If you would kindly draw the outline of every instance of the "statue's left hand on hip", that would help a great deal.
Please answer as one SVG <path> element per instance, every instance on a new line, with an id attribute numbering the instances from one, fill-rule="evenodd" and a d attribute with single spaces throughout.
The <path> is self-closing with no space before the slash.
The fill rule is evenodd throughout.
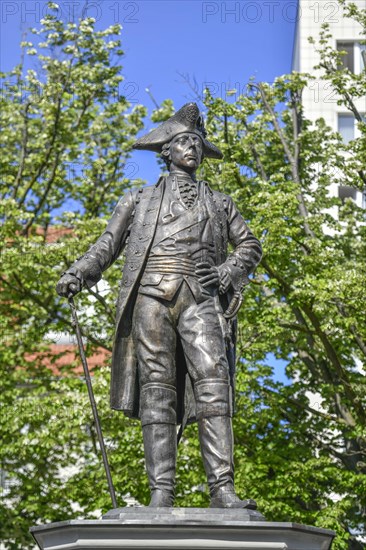
<path id="1" fill-rule="evenodd" d="M 219 268 L 213 265 L 208 262 L 199 262 L 196 266 L 195 270 L 197 275 L 198 275 L 200 284 L 204 287 L 214 286 L 219 287 L 219 293 L 225 293 L 228 289 L 230 285 L 230 278 L 226 271 L 220 272 Z"/>

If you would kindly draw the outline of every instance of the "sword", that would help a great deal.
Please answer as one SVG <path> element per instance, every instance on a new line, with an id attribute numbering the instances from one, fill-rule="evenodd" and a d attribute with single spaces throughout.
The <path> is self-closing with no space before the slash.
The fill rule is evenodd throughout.
<path id="1" fill-rule="evenodd" d="M 80 356 L 84 372 L 90 402 L 93 414 L 99 444 L 102 455 L 103 463 L 107 479 L 109 491 L 113 507 L 114 508 L 118 507 L 114 487 L 107 456 L 102 432 L 98 412 L 93 390 L 83 343 L 75 305 L 72 294 L 68 295 L 68 300 L 72 314 L 72 323 L 75 330 Z"/>
<path id="2" fill-rule="evenodd" d="M 236 291 L 235 291 L 232 299 L 228 307 L 224 313 L 223 315 L 225 319 L 230 319 L 234 317 L 238 312 L 242 303 L 243 299 L 242 292 L 238 290 Z"/>

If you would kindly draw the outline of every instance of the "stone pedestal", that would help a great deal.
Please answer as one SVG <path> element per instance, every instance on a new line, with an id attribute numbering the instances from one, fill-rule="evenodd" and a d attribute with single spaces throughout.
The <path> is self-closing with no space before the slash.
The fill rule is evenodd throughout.
<path id="1" fill-rule="evenodd" d="M 120 508 L 109 512 L 100 520 L 73 520 L 32 527 L 31 532 L 41 550 L 67 550 L 82 549 L 86 550 L 113 549 L 139 550 L 147 549 L 194 550 L 203 549 L 218 550 L 228 549 L 263 550 L 329 550 L 334 536 L 333 531 L 301 525 L 294 523 L 265 521 L 259 512 L 247 510 L 187 508 L 160 509 L 142 508 Z"/>

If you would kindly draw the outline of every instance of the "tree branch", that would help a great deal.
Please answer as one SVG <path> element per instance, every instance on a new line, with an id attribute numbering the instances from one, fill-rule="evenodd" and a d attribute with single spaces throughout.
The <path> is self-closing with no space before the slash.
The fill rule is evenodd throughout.
<path id="1" fill-rule="evenodd" d="M 60 94 L 57 104 L 57 108 L 55 116 L 51 138 L 50 144 L 47 151 L 46 156 L 33 177 L 30 181 L 22 197 L 19 202 L 19 206 L 22 206 L 24 203 L 28 194 L 32 188 L 34 184 L 41 175 L 44 170 L 48 165 L 51 154 L 53 152 L 54 146 L 58 132 L 58 126 L 61 112 L 62 94 Z"/>
<path id="2" fill-rule="evenodd" d="M 41 210 L 44 204 L 51 189 L 52 184 L 55 178 L 55 177 L 59 162 L 59 158 L 62 152 L 58 152 L 55 157 L 53 163 L 51 175 L 46 185 L 45 191 L 43 195 L 40 199 L 37 205 L 33 211 L 32 218 L 29 219 L 24 228 L 22 232 L 24 236 L 27 234 L 30 228 L 33 224 L 38 214 Z"/>
<path id="3" fill-rule="evenodd" d="M 344 390 L 349 402 L 353 404 L 358 414 L 360 419 L 364 420 L 365 414 L 362 405 L 354 391 L 349 379 L 348 373 L 342 366 L 335 351 L 328 338 L 321 328 L 320 323 L 317 317 L 310 307 L 305 304 L 301 304 L 301 309 L 294 306 L 292 306 L 297 317 L 307 328 L 307 324 L 303 316 L 301 310 L 302 309 L 314 328 L 314 332 L 309 331 L 308 334 L 310 349 L 315 346 L 314 334 L 318 337 L 335 372 L 339 380 L 342 381 Z M 355 421 L 348 409 L 341 402 L 341 398 L 338 392 L 335 392 L 335 402 L 340 414 L 345 421 L 351 426 L 355 426 Z M 272 277 L 279 281 L 282 287 L 284 294 L 288 296 L 292 291 L 291 286 L 270 267 L 264 258 L 262 264 L 269 274 Z M 335 387 L 338 382 L 327 368 L 325 372 L 329 382 Z"/>
<path id="4" fill-rule="evenodd" d="M 298 169 L 298 159 L 292 152 L 287 142 L 282 129 L 279 123 L 275 112 L 269 102 L 262 84 L 257 85 L 258 90 L 259 89 L 265 109 L 270 115 L 277 134 L 281 142 L 287 158 L 291 167 L 292 178 L 297 185 L 299 190 L 297 194 L 299 212 L 303 220 L 305 234 L 311 237 L 315 237 L 314 233 L 310 228 L 307 221 L 308 213 L 304 198 L 301 191 L 301 181 Z M 298 135 L 296 134 L 295 144 L 298 140 Z M 294 125 L 294 133 L 296 129 Z M 299 155 L 299 150 L 297 154 Z"/>
<path id="5" fill-rule="evenodd" d="M 111 309 L 107 303 L 104 297 L 98 292 L 88 287 L 87 291 L 103 305 L 108 316 L 111 321 L 114 322 L 115 318 L 114 312 Z"/>
<path id="6" fill-rule="evenodd" d="M 351 324 L 353 325 L 350 325 L 350 330 L 358 346 L 362 353 L 366 356 L 366 344 L 363 340 L 358 334 L 355 325 Z M 345 306 L 340 300 L 336 299 L 335 298 L 334 302 L 338 310 L 344 318 L 349 318 L 349 315 L 346 310 Z"/>
<path id="7" fill-rule="evenodd" d="M 249 146 L 252 152 L 258 169 L 260 173 L 263 180 L 267 182 L 269 182 L 269 178 L 267 175 L 263 165 L 261 161 L 260 156 L 254 144 L 250 143 L 249 142 Z M 246 121 L 247 120 L 243 120 L 243 125 L 247 132 L 247 135 L 250 131 L 249 126 Z"/>
<path id="8" fill-rule="evenodd" d="M 27 149 L 28 133 L 28 111 L 31 105 L 29 101 L 27 101 L 24 111 L 24 124 L 22 132 L 22 138 L 19 163 L 17 174 L 14 182 L 13 199 L 16 199 L 17 192 L 21 181 L 24 170 Z"/>
<path id="9" fill-rule="evenodd" d="M 321 418 L 325 419 L 329 422 L 330 421 L 344 426 L 348 426 L 345 420 L 322 411 L 314 409 L 308 405 L 297 399 L 293 397 L 286 396 L 286 400 L 293 404 L 297 407 L 310 413 Z M 273 395 L 280 396 L 280 393 L 267 387 L 262 386 L 262 390 L 264 393 L 268 393 Z"/>

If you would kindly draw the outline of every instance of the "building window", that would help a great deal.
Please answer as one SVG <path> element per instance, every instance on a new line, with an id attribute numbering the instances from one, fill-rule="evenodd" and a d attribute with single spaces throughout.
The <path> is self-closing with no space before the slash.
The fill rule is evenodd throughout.
<path id="1" fill-rule="evenodd" d="M 344 185 L 346 186 L 339 186 L 338 191 L 338 196 L 341 200 L 343 204 L 344 203 L 345 199 L 349 198 L 353 200 L 355 203 L 357 200 L 357 189 Z"/>
<path id="2" fill-rule="evenodd" d="M 362 45 L 360 48 L 361 58 L 361 70 L 365 70 L 366 72 L 366 45 Z"/>
<path id="3" fill-rule="evenodd" d="M 345 41 L 337 41 L 336 46 L 338 52 L 342 52 L 341 58 L 338 67 L 341 70 L 346 68 L 351 72 L 355 74 L 359 74 L 366 70 L 366 45 L 351 40 Z"/>
<path id="4" fill-rule="evenodd" d="M 345 143 L 348 144 L 351 140 L 355 139 L 355 120 L 353 115 L 349 114 L 338 114 L 338 131 L 341 135 Z"/>
<path id="5" fill-rule="evenodd" d="M 344 54 L 342 54 L 342 59 L 338 68 L 342 69 L 346 68 L 353 73 L 355 72 L 355 63 L 354 48 L 355 44 L 351 41 L 337 41 L 337 48 L 338 52 L 347 52 Z"/>

